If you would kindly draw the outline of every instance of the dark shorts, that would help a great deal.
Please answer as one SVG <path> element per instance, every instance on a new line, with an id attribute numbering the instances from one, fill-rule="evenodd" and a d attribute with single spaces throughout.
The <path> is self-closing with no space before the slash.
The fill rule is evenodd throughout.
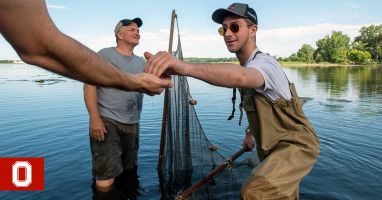
<path id="1" fill-rule="evenodd" d="M 134 168 L 137 164 L 137 156 L 139 145 L 139 123 L 135 124 L 123 124 L 109 118 L 101 117 L 107 132 L 103 141 L 98 141 L 91 137 L 90 136 L 90 140 L 92 157 L 93 171 L 92 169 L 93 177 L 97 180 L 105 180 L 113 178 L 117 176 L 122 173 L 124 169 L 130 169 Z"/>

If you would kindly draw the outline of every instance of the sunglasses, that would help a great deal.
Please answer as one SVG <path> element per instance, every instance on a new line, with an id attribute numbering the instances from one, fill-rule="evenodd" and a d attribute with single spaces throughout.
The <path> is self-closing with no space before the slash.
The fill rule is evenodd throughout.
<path id="1" fill-rule="evenodd" d="M 236 23 L 234 23 L 230 24 L 227 28 L 226 26 L 219 27 L 218 31 L 221 36 L 224 36 L 226 33 L 228 29 L 233 33 L 235 33 L 239 32 L 240 28 L 240 25 Z M 247 27 L 253 26 L 251 25 L 247 25 Z"/>

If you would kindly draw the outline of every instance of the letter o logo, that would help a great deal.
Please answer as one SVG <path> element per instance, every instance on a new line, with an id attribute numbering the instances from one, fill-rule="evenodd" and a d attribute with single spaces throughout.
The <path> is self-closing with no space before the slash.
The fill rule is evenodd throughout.
<path id="1" fill-rule="evenodd" d="M 28 187 L 32 182 L 32 166 L 29 162 L 25 161 L 17 161 L 13 164 L 12 169 L 12 183 L 17 187 Z M 24 169 L 25 171 L 25 180 L 19 180 L 19 169 Z"/>

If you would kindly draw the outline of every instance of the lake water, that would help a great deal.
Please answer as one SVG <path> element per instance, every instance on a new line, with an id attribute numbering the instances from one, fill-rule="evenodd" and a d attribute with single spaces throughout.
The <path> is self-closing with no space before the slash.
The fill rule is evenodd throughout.
<path id="1" fill-rule="evenodd" d="M 295 83 L 300 96 L 307 100 L 304 106 L 304 111 L 316 129 L 321 141 L 321 154 L 311 173 L 303 181 L 300 189 L 301 199 L 382 199 L 382 68 L 374 67 L 341 67 L 319 68 L 299 67 L 301 68 L 286 68 L 285 71 L 291 81 Z M 20 64 L 0 64 L 0 157 L 45 157 L 45 190 L 41 192 L 22 192 L 0 191 L 0 199 L 92 199 L 91 158 L 88 131 L 88 115 L 83 100 L 82 83 L 54 74 L 33 66 Z M 198 100 L 198 104 L 195 108 L 202 125 L 210 141 L 219 147 L 223 155 L 228 156 L 241 147 L 245 127 L 238 126 L 238 118 L 231 121 L 226 120 L 231 111 L 231 89 L 215 87 L 194 79 L 189 79 L 190 88 L 193 98 Z M 163 95 L 153 97 L 145 96 L 141 125 L 141 142 L 139 154 L 139 172 L 142 194 L 141 199 L 160 199 L 159 184 L 156 169 L 158 154 L 163 101 Z"/>

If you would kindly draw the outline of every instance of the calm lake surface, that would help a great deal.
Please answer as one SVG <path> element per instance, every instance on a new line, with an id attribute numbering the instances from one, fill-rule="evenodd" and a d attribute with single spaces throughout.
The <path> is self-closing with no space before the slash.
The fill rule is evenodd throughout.
<path id="1" fill-rule="evenodd" d="M 295 83 L 300 96 L 307 100 L 303 109 L 317 131 L 321 142 L 321 154 L 311 173 L 303 181 L 300 189 L 301 199 L 368 199 L 382 199 L 382 68 L 374 67 L 357 67 L 303 68 L 286 68 L 285 71 L 291 81 Z M 33 66 L 22 64 L 0 64 L 0 157 L 45 157 L 45 190 L 41 192 L 0 192 L 0 199 L 92 199 L 91 183 L 91 157 L 88 132 L 88 115 L 83 100 L 82 83 L 54 74 Z M 231 111 L 231 89 L 215 87 L 194 79 L 189 79 L 191 94 L 199 102 L 195 108 L 204 130 L 211 142 L 218 146 L 223 155 L 228 156 L 240 148 L 245 126 L 238 126 L 238 117 L 231 121 L 226 120 Z M 145 96 L 141 124 L 141 135 L 139 155 L 139 171 L 142 194 L 141 199 L 160 199 L 159 184 L 156 168 L 159 146 L 163 99 L 163 95 L 153 97 Z"/>

